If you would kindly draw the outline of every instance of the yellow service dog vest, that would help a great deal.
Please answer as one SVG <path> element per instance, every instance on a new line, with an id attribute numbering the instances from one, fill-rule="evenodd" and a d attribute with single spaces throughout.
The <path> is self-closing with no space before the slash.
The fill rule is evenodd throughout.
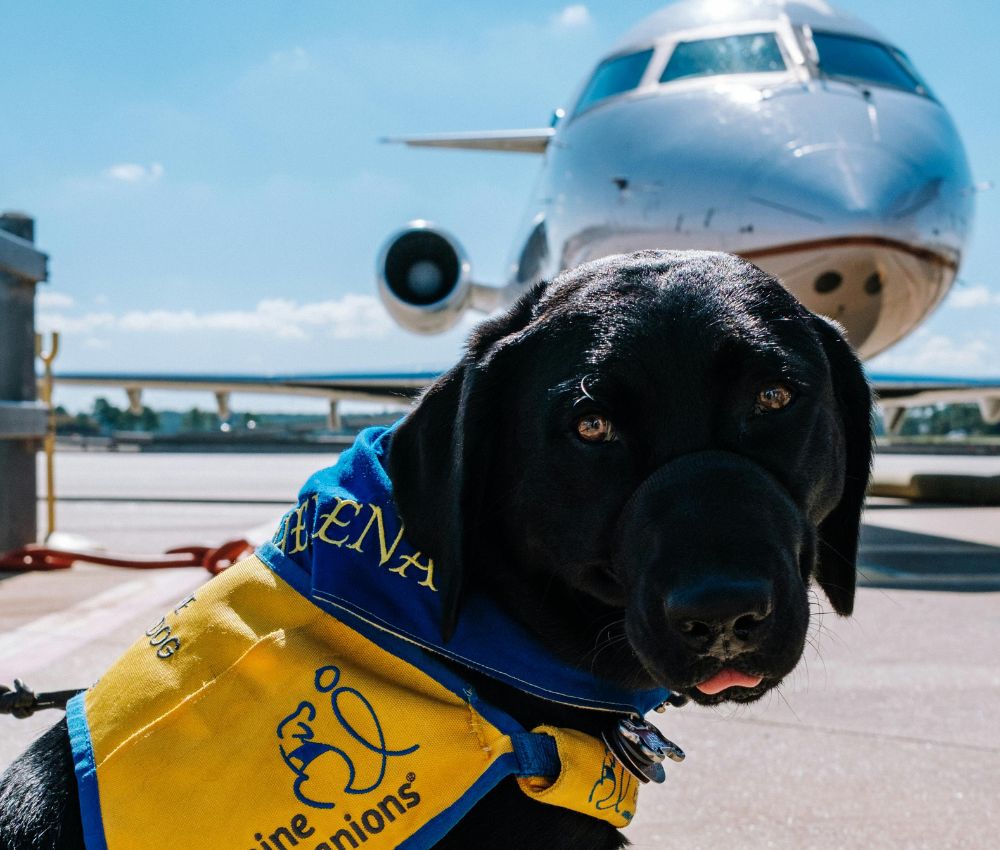
<path id="1" fill-rule="evenodd" d="M 523 630 L 481 598 L 464 609 L 453 639 L 443 646 L 435 626 L 433 562 L 406 545 L 382 463 L 391 432 L 369 428 L 335 466 L 312 477 L 270 543 L 181 601 L 141 637 L 92 689 L 70 701 L 68 718 L 88 850 L 173 846 L 243 850 L 346 850 L 350 848 L 430 848 L 499 780 L 513 774 L 528 797 L 626 826 L 635 812 L 637 782 L 599 740 L 574 730 L 542 727 L 528 732 L 502 711 L 479 700 L 473 689 L 435 656 L 449 657 L 548 698 L 586 707 L 641 714 L 664 699 L 666 691 L 622 692 L 554 659 Z M 504 641 L 495 639 L 502 621 Z"/>

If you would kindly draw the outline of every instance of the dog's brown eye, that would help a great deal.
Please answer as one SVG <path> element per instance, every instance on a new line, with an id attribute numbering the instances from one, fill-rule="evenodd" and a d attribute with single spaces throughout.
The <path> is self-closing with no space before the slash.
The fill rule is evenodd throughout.
<path id="1" fill-rule="evenodd" d="M 793 394 L 791 389 L 787 386 L 780 383 L 770 385 L 766 386 L 758 392 L 755 405 L 758 412 L 765 412 L 778 410 L 787 406 L 793 399 Z"/>
<path id="2" fill-rule="evenodd" d="M 616 434 L 614 426 L 608 418 L 600 414 L 586 414 L 577 420 L 576 427 L 578 437 L 587 442 L 607 442 L 616 439 Z"/>

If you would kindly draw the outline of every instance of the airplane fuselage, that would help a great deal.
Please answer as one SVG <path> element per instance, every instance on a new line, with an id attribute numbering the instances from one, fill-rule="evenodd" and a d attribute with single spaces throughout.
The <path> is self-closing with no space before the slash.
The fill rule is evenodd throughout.
<path id="1" fill-rule="evenodd" d="M 776 276 L 809 308 L 839 320 L 864 358 L 880 352 L 913 330 L 944 297 L 955 278 L 972 219 L 973 186 L 960 139 L 950 117 L 900 51 L 861 22 L 814 0 L 808 3 L 686 0 L 653 15 L 622 40 L 589 78 L 547 139 L 540 176 L 510 262 L 504 301 L 535 282 L 593 258 L 648 248 L 722 250 L 742 255 Z M 449 306 L 492 306 L 473 297 Z M 518 136 L 509 137 L 516 150 L 530 150 Z"/>
<path id="2" fill-rule="evenodd" d="M 560 122 L 549 144 L 538 189 L 529 209 L 527 231 L 511 267 L 511 280 L 522 284 L 597 257 L 647 248 L 693 248 L 725 251 L 745 256 L 781 279 L 809 308 L 840 320 L 863 355 L 870 356 L 893 344 L 920 323 L 947 292 L 956 274 L 972 216 L 971 179 L 957 132 L 945 108 L 929 95 L 821 76 L 808 62 L 799 44 L 808 36 L 789 22 L 758 22 L 740 27 L 752 32 L 774 32 L 789 67 L 768 73 L 711 75 L 658 83 L 675 44 L 732 34 L 733 26 L 721 25 L 671 33 L 650 45 L 655 50 L 638 88 L 602 101 Z"/>

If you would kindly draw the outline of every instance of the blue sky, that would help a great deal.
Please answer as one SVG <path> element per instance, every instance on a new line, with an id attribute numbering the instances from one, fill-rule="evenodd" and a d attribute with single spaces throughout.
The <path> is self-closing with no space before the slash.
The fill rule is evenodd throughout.
<path id="1" fill-rule="evenodd" d="M 613 42 L 661 2 L 522 2 L 488 3 L 346 2 L 58 2 L 35 0 L 6 7 L 0 40 L 5 58 L 5 126 L 0 135 L 0 208 L 25 210 L 37 218 L 37 241 L 51 256 L 51 281 L 40 288 L 39 323 L 64 331 L 58 367 L 67 370 L 286 372 L 438 368 L 456 359 L 466 325 L 437 339 L 413 336 L 392 326 L 374 297 L 373 258 L 386 235 L 413 217 L 433 219 L 457 233 L 471 256 L 477 279 L 500 281 L 540 161 L 528 156 L 409 150 L 378 143 L 383 135 L 544 125 Z M 998 7 L 983 0 L 965 1 L 944 13 L 941 3 L 845 0 L 837 5 L 862 17 L 906 50 L 955 118 L 977 182 L 996 181 L 1000 107 L 990 67 L 1000 35 Z M 871 363 L 872 369 L 977 375 L 1000 375 L 1000 198 L 996 189 L 978 194 L 975 230 L 955 290 L 943 307 L 911 338 Z"/>

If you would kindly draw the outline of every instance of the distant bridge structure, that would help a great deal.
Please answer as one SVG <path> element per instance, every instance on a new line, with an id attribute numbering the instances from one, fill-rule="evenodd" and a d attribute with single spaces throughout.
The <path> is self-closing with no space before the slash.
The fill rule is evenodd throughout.
<path id="1" fill-rule="evenodd" d="M 37 498 L 36 453 L 47 426 L 47 410 L 36 398 L 34 318 L 34 300 L 36 284 L 47 279 L 47 256 L 34 247 L 34 220 L 23 213 L 8 212 L 0 215 L 0 552 L 23 546 L 37 539 Z"/>

